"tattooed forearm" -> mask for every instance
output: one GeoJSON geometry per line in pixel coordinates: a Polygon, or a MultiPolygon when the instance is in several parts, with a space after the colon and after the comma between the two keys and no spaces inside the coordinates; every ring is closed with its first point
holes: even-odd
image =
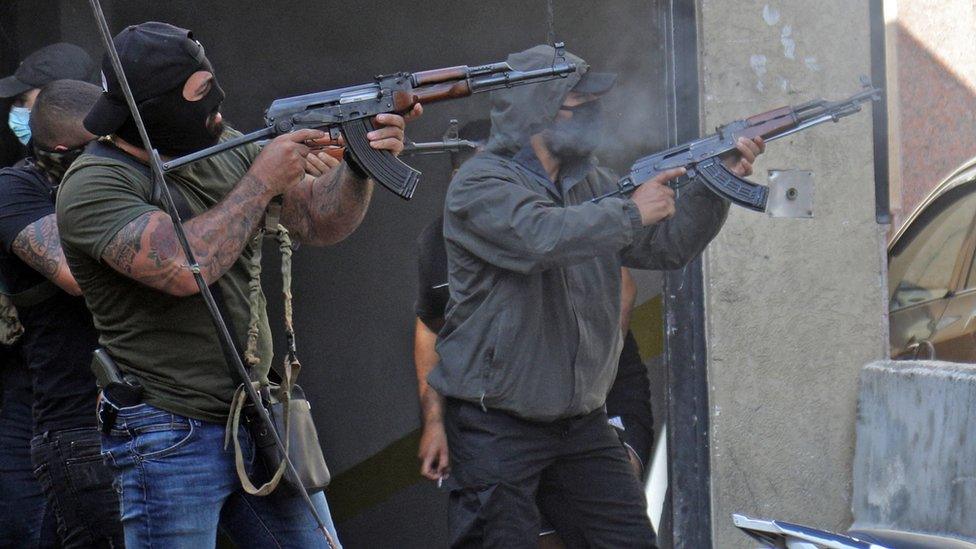
{"type": "MultiPolygon", "coordinates": [[[[194,257],[207,284],[213,283],[233,265],[256,230],[270,197],[267,184],[247,173],[230,194],[211,209],[185,222],[184,229],[194,257]]],[[[178,240],[170,217],[161,211],[147,213],[132,221],[115,235],[103,253],[103,259],[120,272],[144,284],[174,295],[189,295],[197,292],[198,288],[188,268],[188,262],[178,240]]]]}
{"type": "Polygon", "coordinates": [[[17,236],[11,246],[12,250],[22,261],[69,293],[79,296],[81,292],[71,274],[61,247],[55,214],[50,214],[25,227],[17,236]]]}
{"type": "Polygon", "coordinates": [[[192,219],[186,225],[188,239],[205,279],[209,283],[217,279],[231,267],[255,232],[271,197],[267,195],[268,185],[249,174],[245,174],[233,192],[229,194],[213,209],[192,219]]]}
{"type": "Polygon", "coordinates": [[[343,162],[334,169],[314,179],[309,177],[285,195],[282,217],[282,222],[293,234],[296,239],[315,245],[328,245],[336,243],[344,239],[360,225],[370,202],[373,188],[373,181],[359,179],[343,162]]]}
{"type": "Polygon", "coordinates": [[[152,219],[148,213],[137,218],[123,227],[108,244],[103,252],[103,258],[124,274],[131,275],[134,261],[142,248],[142,236],[152,219]]]}
{"type": "Polygon", "coordinates": [[[65,260],[61,247],[56,222],[53,214],[38,220],[24,228],[17,236],[12,244],[12,251],[32,268],[48,278],[55,276],[60,266],[65,260]]]}

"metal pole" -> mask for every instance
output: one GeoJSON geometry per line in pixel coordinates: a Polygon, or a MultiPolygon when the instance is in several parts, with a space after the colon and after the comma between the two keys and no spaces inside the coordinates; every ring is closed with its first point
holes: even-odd
{"type": "MultiPolygon", "coordinates": [[[[704,549],[712,546],[709,432],[709,418],[703,277],[702,260],[700,256],[680,270],[666,272],[664,286],[665,328],[665,365],[668,436],[668,466],[672,524],[672,547],[676,549],[704,549]]],[[[699,137],[700,131],[696,3],[689,0],[672,0],[664,6],[669,12],[667,27],[671,117],[670,121],[672,145],[699,137]]]]}

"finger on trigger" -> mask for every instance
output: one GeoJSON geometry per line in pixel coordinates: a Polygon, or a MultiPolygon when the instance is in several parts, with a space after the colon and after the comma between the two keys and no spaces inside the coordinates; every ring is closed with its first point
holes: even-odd
{"type": "Polygon", "coordinates": [[[671,180],[686,174],[687,170],[683,167],[675,168],[669,170],[663,173],[667,176],[667,180],[671,180]]]}
{"type": "Polygon", "coordinates": [[[309,128],[305,128],[290,133],[288,140],[296,142],[303,143],[306,141],[312,141],[326,137],[328,134],[319,130],[309,128]]]}

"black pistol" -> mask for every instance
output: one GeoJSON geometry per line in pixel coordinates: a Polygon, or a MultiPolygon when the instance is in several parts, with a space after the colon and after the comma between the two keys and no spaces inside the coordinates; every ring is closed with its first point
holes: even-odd
{"type": "Polygon", "coordinates": [[[113,405],[117,407],[133,406],[142,402],[143,388],[136,378],[130,375],[123,374],[116,363],[104,348],[98,348],[93,353],[93,361],[91,367],[98,385],[103,390],[103,399],[107,399],[113,405]]]}

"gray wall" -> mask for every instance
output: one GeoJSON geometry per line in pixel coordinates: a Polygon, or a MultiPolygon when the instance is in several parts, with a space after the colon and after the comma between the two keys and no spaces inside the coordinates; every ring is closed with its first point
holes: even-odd
{"type": "MultiPolygon", "coordinates": [[[[765,184],[767,169],[812,169],[816,183],[814,219],[773,219],[734,207],[726,227],[705,253],[705,270],[711,446],[713,534],[715,547],[752,547],[747,538],[732,527],[729,516],[732,511],[795,521],[841,530],[851,524],[850,499],[858,371],[863,364],[884,356],[887,341],[883,285],[885,260],[882,228],[874,220],[871,118],[865,113],[773,143],[757,164],[754,180],[765,184]]],[[[699,0],[703,129],[786,104],[796,104],[818,97],[836,99],[856,92],[860,74],[870,74],[868,3],[833,0],[812,3],[798,0],[724,2],[699,0]]]]}
{"type": "Polygon", "coordinates": [[[972,420],[976,405],[976,365],[939,362],[880,361],[865,366],[861,374],[854,473],[853,508],[857,527],[898,529],[935,534],[945,534],[976,542],[976,439],[972,435],[972,420]]]}

